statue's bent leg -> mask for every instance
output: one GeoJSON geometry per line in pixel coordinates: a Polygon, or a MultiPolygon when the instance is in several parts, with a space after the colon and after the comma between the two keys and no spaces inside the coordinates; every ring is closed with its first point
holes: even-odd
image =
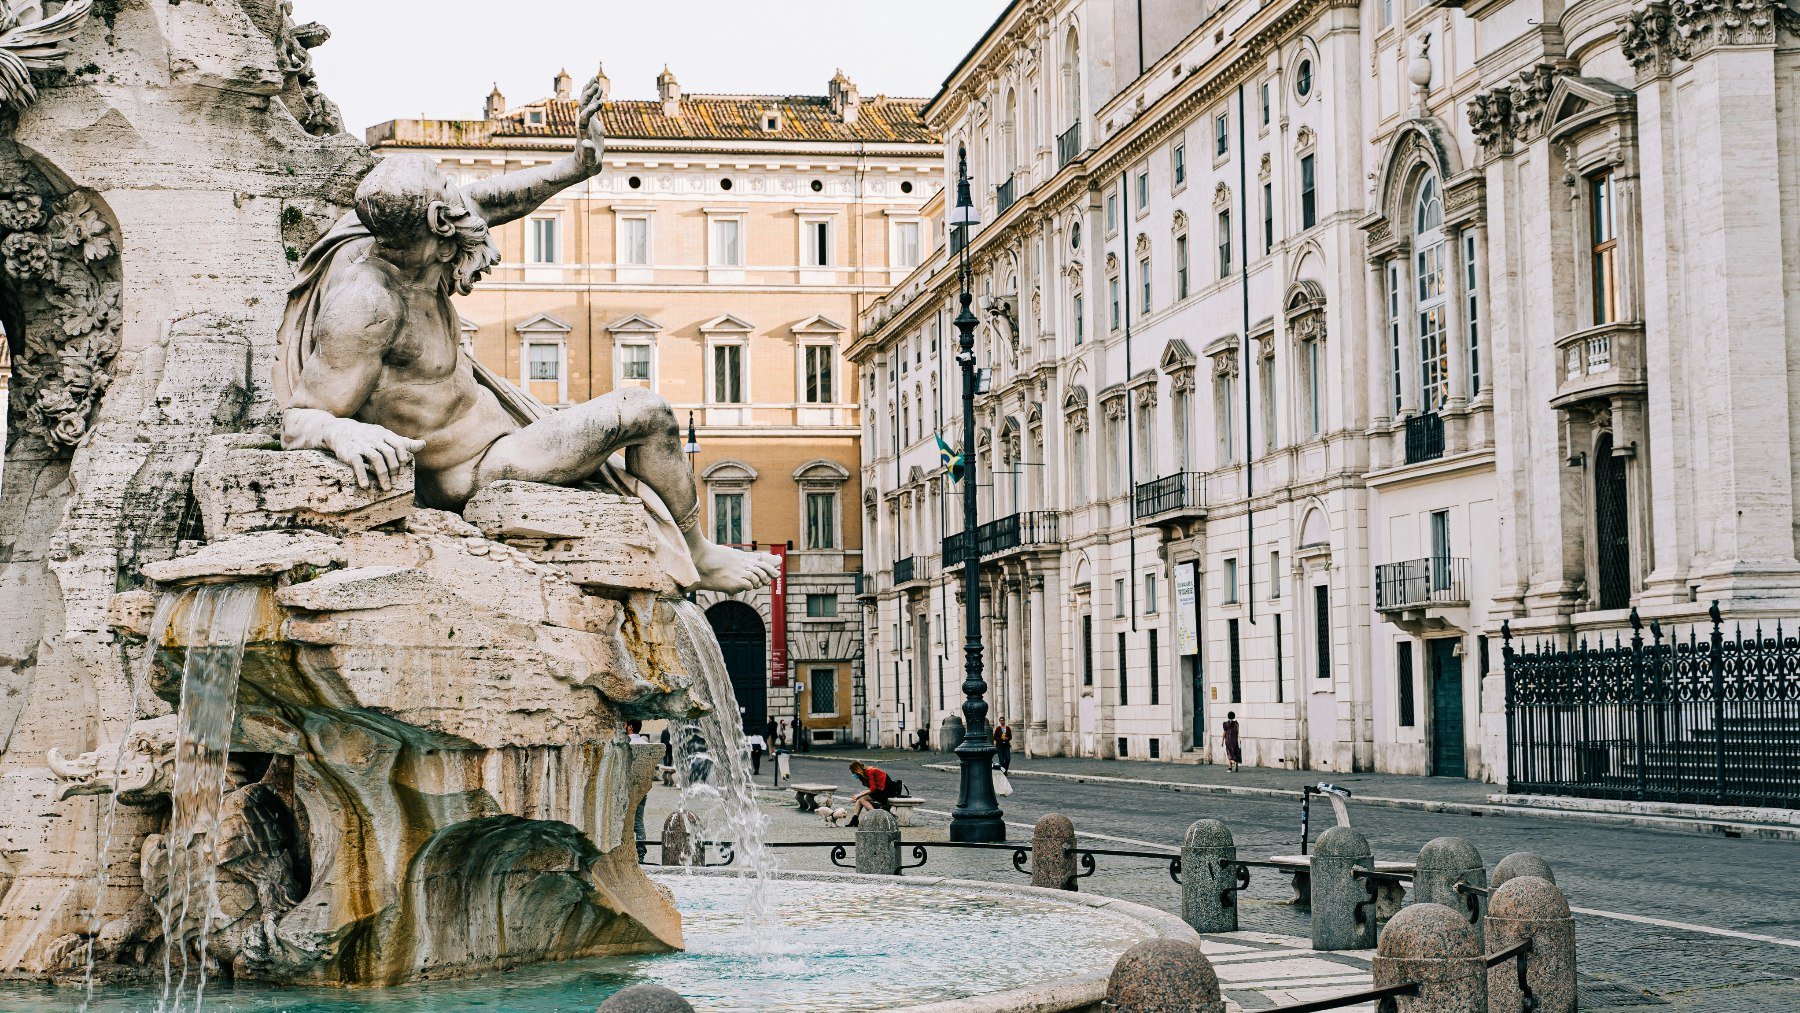
{"type": "Polygon", "coordinates": [[[629,473],[650,486],[677,519],[686,518],[697,504],[693,475],[681,451],[679,425],[666,399],[639,387],[615,391],[548,416],[501,438],[490,448],[475,471],[476,490],[495,481],[509,479],[568,485],[588,479],[614,453],[624,449],[629,473]]]}

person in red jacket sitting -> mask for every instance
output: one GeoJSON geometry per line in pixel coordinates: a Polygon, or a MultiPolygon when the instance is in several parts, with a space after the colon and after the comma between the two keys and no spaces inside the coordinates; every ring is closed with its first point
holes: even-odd
{"type": "Polygon", "coordinates": [[[849,766],[852,775],[865,786],[865,790],[853,796],[855,809],[848,826],[857,826],[861,812],[874,809],[891,810],[889,799],[905,796],[904,785],[879,768],[864,764],[860,761],[852,761],[849,766]]]}

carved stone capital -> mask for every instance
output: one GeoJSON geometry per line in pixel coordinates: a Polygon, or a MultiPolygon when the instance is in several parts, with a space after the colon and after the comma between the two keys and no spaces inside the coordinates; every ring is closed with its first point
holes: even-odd
{"type": "Polygon", "coordinates": [[[1662,0],[1654,0],[1641,8],[1628,14],[1618,22],[1617,36],[1621,52],[1636,71],[1639,84],[1668,74],[1673,59],[1679,55],[1679,40],[1668,4],[1662,0]]]}
{"type": "Polygon", "coordinates": [[[1489,155],[1508,154],[1515,131],[1513,115],[1511,85],[1503,84],[1473,96],[1466,110],[1474,139],[1489,155]]]}
{"type": "Polygon", "coordinates": [[[1674,0],[1670,5],[1678,47],[1677,55],[1687,59],[1697,59],[1718,46],[1750,46],[1774,44],[1779,30],[1800,31],[1800,16],[1782,0],[1674,0]]]}

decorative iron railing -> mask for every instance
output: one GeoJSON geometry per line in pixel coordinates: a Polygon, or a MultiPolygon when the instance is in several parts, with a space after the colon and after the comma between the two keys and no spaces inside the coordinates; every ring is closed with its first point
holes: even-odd
{"type": "MultiPolygon", "coordinates": [[[[1060,515],[1057,511],[1031,511],[1012,514],[981,525],[976,529],[975,549],[978,556],[985,557],[1024,546],[1053,544],[1059,541],[1060,515]]],[[[957,532],[945,538],[943,545],[943,566],[948,567],[962,564],[969,556],[964,532],[957,532]]]]}
{"type": "Polygon", "coordinates": [[[1375,587],[1376,607],[1377,611],[1391,611],[1432,605],[1465,604],[1469,601],[1466,582],[1467,562],[1466,558],[1442,556],[1378,565],[1375,570],[1375,587]]]}
{"type": "Polygon", "coordinates": [[[1057,146],[1058,168],[1065,166],[1078,154],[1081,148],[1081,135],[1080,122],[1078,121],[1057,137],[1057,146]]]}
{"type": "Polygon", "coordinates": [[[1441,458],[1444,452],[1443,418],[1435,412],[1408,417],[1405,424],[1405,441],[1406,463],[1410,464],[1441,458]]]}
{"type": "Polygon", "coordinates": [[[1016,183],[1017,177],[1012,177],[996,187],[996,215],[1003,214],[1016,202],[1016,183]]]}
{"type": "Polygon", "coordinates": [[[893,581],[895,585],[905,584],[915,579],[915,557],[909,556],[896,560],[893,566],[893,581]]]}
{"type": "Polygon", "coordinates": [[[1143,519],[1184,511],[1194,511],[1204,506],[1205,474],[1197,472],[1180,472],[1135,486],[1136,517],[1143,519]]]}
{"type": "Polygon", "coordinates": [[[1712,605],[1710,630],[1667,635],[1656,621],[1646,631],[1634,608],[1629,639],[1620,630],[1568,649],[1551,644],[1514,646],[1509,625],[1503,625],[1509,753],[1508,788],[1515,793],[1800,809],[1800,636],[1780,622],[1769,632],[1760,623],[1725,634],[1717,603],[1712,605]]]}

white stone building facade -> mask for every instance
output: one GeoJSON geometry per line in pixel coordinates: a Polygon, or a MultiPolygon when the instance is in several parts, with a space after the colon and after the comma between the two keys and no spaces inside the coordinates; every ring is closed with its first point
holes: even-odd
{"type": "MultiPolygon", "coordinates": [[[[1714,598],[1737,617],[1790,613],[1796,603],[1793,442],[1800,423],[1792,276],[1800,259],[1793,11],[1765,1],[1738,17],[1697,5],[1604,1],[1547,11],[1510,0],[1447,5],[1319,0],[1214,7],[1070,0],[1013,4],[956,69],[925,115],[944,136],[946,182],[966,150],[982,223],[968,238],[981,317],[975,352],[993,378],[976,406],[983,619],[990,698],[1029,752],[1217,762],[1226,712],[1241,721],[1246,762],[1334,771],[1377,770],[1504,780],[1507,750],[1500,631],[1571,638],[1624,625],[1632,608],[1666,623],[1697,619],[1714,598]]],[[[944,538],[961,530],[959,489],[945,476],[933,434],[959,445],[961,389],[953,358],[956,268],[940,224],[936,253],[867,314],[849,356],[863,371],[867,630],[887,664],[869,688],[880,741],[957,712],[961,701],[960,568],[944,566],[944,538]]]]}

